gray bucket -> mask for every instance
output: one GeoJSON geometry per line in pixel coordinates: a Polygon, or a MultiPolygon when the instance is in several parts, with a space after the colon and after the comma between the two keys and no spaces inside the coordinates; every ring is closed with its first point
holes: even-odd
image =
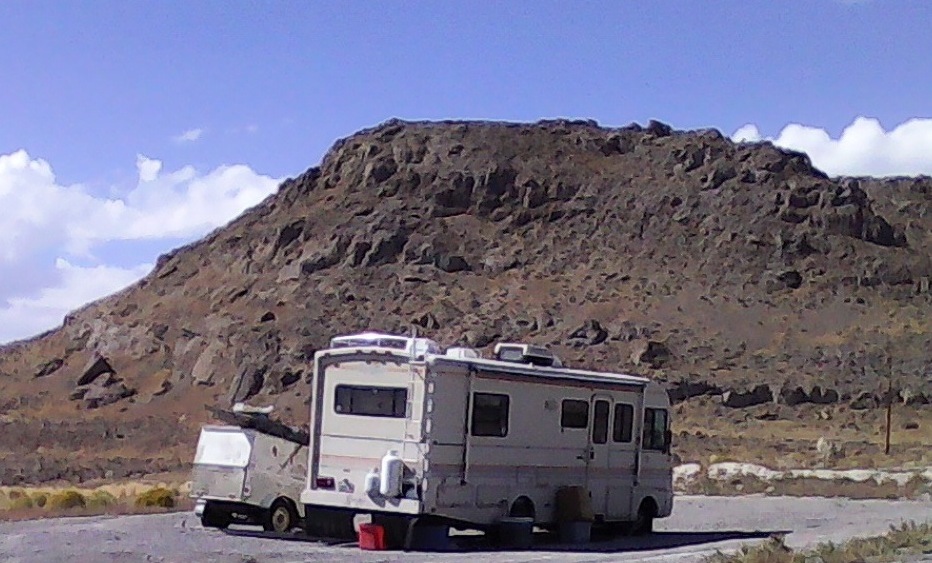
{"type": "Polygon", "coordinates": [[[591,522],[585,521],[572,521],[568,522],[561,522],[559,525],[559,538],[562,543],[577,544],[589,543],[591,538],[591,522]]]}
{"type": "Polygon", "coordinates": [[[452,549],[453,545],[449,536],[449,525],[441,523],[434,524],[423,524],[415,525],[409,532],[410,535],[409,548],[414,551],[448,551],[452,549]]]}
{"type": "Polygon", "coordinates": [[[530,549],[533,545],[533,539],[534,519],[529,517],[509,517],[500,519],[498,532],[500,545],[503,547],[513,549],[530,549]]]}

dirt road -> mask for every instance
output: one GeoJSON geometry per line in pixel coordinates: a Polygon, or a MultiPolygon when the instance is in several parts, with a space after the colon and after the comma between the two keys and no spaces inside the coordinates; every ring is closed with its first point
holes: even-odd
{"type": "Polygon", "coordinates": [[[546,537],[541,537],[533,551],[515,552],[492,551],[475,544],[458,553],[364,552],[353,546],[239,536],[215,530],[204,530],[190,513],[121,517],[74,518],[24,522],[0,523],[0,560],[8,563],[61,561],[69,563],[126,562],[284,563],[311,561],[467,561],[479,558],[489,562],[550,561],[648,561],[679,562],[696,561],[718,549],[732,549],[744,543],[760,541],[772,533],[788,532],[787,544],[801,547],[824,541],[841,541],[851,537],[883,533],[892,524],[905,520],[932,520],[932,502],[892,501],[852,501],[847,499],[735,497],[677,497],[673,517],[656,522],[657,533],[647,538],[620,538],[598,541],[582,547],[556,546],[546,537]]]}

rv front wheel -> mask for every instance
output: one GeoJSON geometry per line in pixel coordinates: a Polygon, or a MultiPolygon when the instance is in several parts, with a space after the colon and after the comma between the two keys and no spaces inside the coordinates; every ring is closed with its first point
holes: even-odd
{"type": "Polygon", "coordinates": [[[285,499],[277,499],[272,505],[269,510],[263,526],[266,531],[272,531],[280,533],[284,533],[289,531],[294,528],[297,522],[297,515],[296,511],[290,502],[285,499]]]}
{"type": "Polygon", "coordinates": [[[637,536],[649,534],[653,531],[653,521],[658,509],[653,499],[649,498],[643,501],[640,506],[638,511],[637,518],[632,524],[631,529],[631,534],[637,536]]]}

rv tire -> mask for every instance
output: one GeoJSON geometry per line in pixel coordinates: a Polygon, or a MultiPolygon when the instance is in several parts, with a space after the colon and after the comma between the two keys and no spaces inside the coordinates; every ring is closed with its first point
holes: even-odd
{"type": "Polygon", "coordinates": [[[296,526],[298,518],[296,509],[288,499],[282,498],[278,498],[271,506],[264,516],[263,521],[263,528],[267,531],[272,531],[280,533],[284,533],[288,532],[296,526]]]}
{"type": "Polygon", "coordinates": [[[332,539],[345,539],[350,540],[356,538],[356,533],[353,521],[354,513],[351,511],[305,504],[305,531],[307,535],[332,539]]]}
{"type": "Polygon", "coordinates": [[[657,511],[657,507],[653,499],[649,498],[642,502],[638,510],[637,519],[631,524],[630,533],[636,536],[646,535],[652,533],[653,529],[653,521],[657,511]]]}

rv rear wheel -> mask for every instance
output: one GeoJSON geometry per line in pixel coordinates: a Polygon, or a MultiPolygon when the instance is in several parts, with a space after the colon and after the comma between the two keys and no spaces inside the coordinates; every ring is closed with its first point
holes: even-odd
{"type": "Polygon", "coordinates": [[[263,526],[266,531],[272,531],[280,533],[288,532],[296,526],[298,517],[296,511],[290,502],[284,499],[277,499],[272,505],[268,511],[263,526]]]}

